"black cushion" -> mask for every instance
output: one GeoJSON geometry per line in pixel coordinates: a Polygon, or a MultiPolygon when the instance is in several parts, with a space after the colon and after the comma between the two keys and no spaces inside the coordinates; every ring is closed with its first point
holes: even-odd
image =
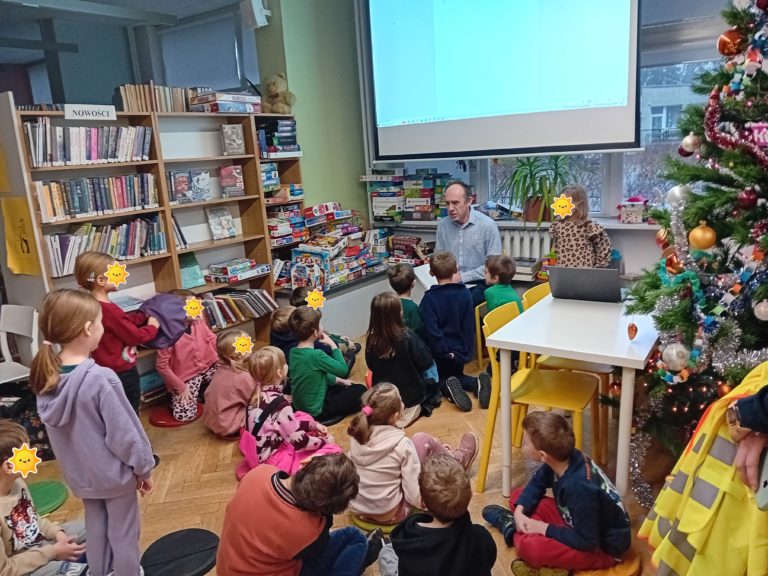
{"type": "Polygon", "coordinates": [[[207,530],[194,528],[174,532],[162,537],[149,546],[143,555],[141,561],[146,576],[202,576],[215,566],[219,536],[207,530]]]}

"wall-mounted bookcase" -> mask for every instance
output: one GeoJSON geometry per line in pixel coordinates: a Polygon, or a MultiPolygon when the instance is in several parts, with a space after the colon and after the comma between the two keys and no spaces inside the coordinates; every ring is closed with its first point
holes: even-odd
{"type": "MultiPolygon", "coordinates": [[[[75,260],[60,263],[56,249],[63,233],[90,230],[104,242],[116,240],[114,230],[121,226],[118,260],[128,265],[129,279],[119,292],[140,296],[182,287],[180,256],[193,253],[201,268],[235,258],[249,258],[261,263],[272,263],[263,192],[260,183],[259,152],[253,114],[167,113],[118,113],[115,121],[66,120],[62,112],[15,111],[11,93],[0,94],[0,141],[10,182],[10,194],[27,199],[43,277],[17,275],[17,285],[8,281],[11,301],[38,307],[42,295],[56,288],[76,286],[71,271],[75,260]],[[61,148],[55,127],[64,128],[70,148],[82,143],[69,127],[106,128],[101,134],[91,131],[86,147],[109,157],[109,134],[123,128],[146,137],[146,146],[128,143],[121,158],[77,164],[35,166],[28,141],[31,125],[41,122],[54,151],[46,160],[52,164],[61,148]],[[212,199],[174,204],[167,171],[208,171],[212,199]],[[240,166],[244,191],[242,196],[223,197],[219,177],[222,167],[240,166]],[[241,125],[244,143],[244,154],[225,155],[221,139],[221,125],[241,125]],[[225,220],[236,233],[233,237],[214,239],[210,223],[212,210],[221,214],[223,209],[232,217],[225,220]],[[76,202],[79,214],[75,215],[55,203],[63,191],[67,202],[76,202]],[[176,246],[174,219],[187,243],[176,246]],[[154,240],[140,249],[141,239],[150,234],[154,240]],[[156,194],[149,194],[148,182],[155,186],[156,194]],[[51,186],[61,186],[57,197],[51,186]],[[66,186],[50,182],[69,182],[66,186]]],[[[260,288],[274,295],[272,275],[268,273],[235,284],[209,282],[192,290],[199,294],[226,288],[260,288]]],[[[268,316],[234,323],[229,326],[251,324],[256,341],[268,342],[268,316]]],[[[298,160],[279,160],[281,177],[287,182],[301,182],[298,160]]],[[[3,272],[8,276],[3,253],[3,272]]]]}

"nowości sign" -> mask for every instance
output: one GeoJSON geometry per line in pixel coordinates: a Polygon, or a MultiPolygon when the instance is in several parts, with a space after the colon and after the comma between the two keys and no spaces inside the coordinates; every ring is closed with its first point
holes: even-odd
{"type": "Polygon", "coordinates": [[[65,119],[70,120],[116,120],[116,114],[115,107],[111,105],[70,104],[64,104],[65,119]]]}

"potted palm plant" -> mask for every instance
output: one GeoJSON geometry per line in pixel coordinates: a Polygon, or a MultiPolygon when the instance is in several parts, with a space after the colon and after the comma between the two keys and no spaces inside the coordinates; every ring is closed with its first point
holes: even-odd
{"type": "Polygon", "coordinates": [[[504,195],[509,197],[510,206],[518,206],[522,209],[524,221],[535,222],[540,225],[543,220],[551,221],[551,212],[550,207],[558,193],[566,183],[568,178],[569,157],[561,155],[526,157],[516,160],[515,167],[501,185],[501,190],[504,195]]]}

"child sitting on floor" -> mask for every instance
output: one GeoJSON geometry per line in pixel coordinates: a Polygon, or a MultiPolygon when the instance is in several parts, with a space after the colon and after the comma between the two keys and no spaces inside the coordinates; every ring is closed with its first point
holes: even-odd
{"type": "Polygon", "coordinates": [[[509,498],[513,512],[496,504],[483,509],[483,518],[501,531],[507,544],[515,546],[519,560],[513,561],[512,570],[515,576],[533,576],[540,574],[555,576],[568,576],[570,570],[597,570],[611,567],[619,563],[631,544],[631,535],[629,519],[619,494],[604,472],[582,452],[574,448],[574,434],[565,418],[552,412],[534,412],[527,415],[523,422],[524,432],[522,450],[527,458],[543,463],[525,487],[516,489],[509,498]],[[552,489],[555,498],[545,496],[546,489],[552,489]]]}
{"type": "Polygon", "coordinates": [[[351,383],[347,378],[348,368],[337,346],[327,333],[322,332],[320,328],[321,312],[304,305],[295,309],[291,315],[289,322],[291,330],[299,341],[297,346],[291,350],[289,360],[293,408],[306,412],[320,421],[346,416],[358,410],[360,398],[366,389],[364,385],[351,383]],[[314,344],[318,339],[331,348],[332,353],[330,357],[322,351],[315,349],[314,344]]]}
{"type": "Polygon", "coordinates": [[[469,469],[477,453],[478,437],[474,432],[465,433],[462,437],[458,448],[454,450],[427,434],[421,432],[414,435],[412,440],[405,436],[404,431],[394,425],[400,418],[404,407],[397,388],[391,383],[381,383],[366,391],[362,398],[363,406],[361,412],[353,418],[348,428],[351,439],[349,456],[355,464],[360,479],[358,496],[350,503],[350,510],[365,520],[381,524],[397,524],[406,518],[413,508],[422,507],[418,484],[420,464],[429,454],[447,454],[458,461],[465,470],[469,469]]]}
{"type": "Polygon", "coordinates": [[[0,524],[0,534],[3,544],[0,548],[0,574],[7,576],[22,576],[30,574],[64,574],[78,576],[86,573],[87,565],[78,561],[85,552],[85,525],[82,519],[59,525],[39,516],[31,499],[29,488],[9,460],[13,455],[13,448],[20,448],[24,442],[29,446],[30,440],[26,431],[21,425],[10,420],[0,420],[0,460],[2,464],[0,475],[0,516],[3,520],[0,524]]]}
{"type": "Polygon", "coordinates": [[[304,460],[313,456],[341,452],[341,448],[333,443],[333,437],[329,435],[326,427],[318,423],[309,415],[301,411],[294,412],[290,402],[283,394],[283,382],[289,372],[285,357],[280,349],[270,346],[266,346],[251,354],[247,363],[250,374],[256,385],[248,410],[246,430],[255,438],[255,462],[252,455],[245,454],[247,463],[253,467],[259,464],[270,464],[287,473],[294,474],[304,460]]]}
{"type": "Polygon", "coordinates": [[[259,466],[245,476],[226,508],[217,554],[216,571],[223,576],[336,576],[359,575],[376,558],[381,547],[381,532],[367,542],[362,532],[353,526],[330,531],[334,514],[341,514],[358,491],[358,478],[353,464],[343,453],[313,457],[292,477],[270,465],[259,466]]]}
{"type": "Polygon", "coordinates": [[[256,388],[256,384],[246,368],[247,356],[243,356],[235,347],[236,339],[248,335],[238,330],[220,332],[216,341],[216,348],[219,364],[205,393],[205,406],[202,419],[204,424],[214,433],[221,436],[234,436],[246,423],[247,408],[256,388]]]}
{"type": "Polygon", "coordinates": [[[436,278],[437,284],[426,291],[420,305],[420,309],[427,336],[426,342],[431,348],[437,366],[442,392],[461,410],[466,412],[472,410],[472,403],[465,391],[478,392],[478,379],[464,374],[464,365],[474,357],[474,341],[475,327],[472,297],[464,284],[452,282],[458,270],[456,258],[450,251],[439,251],[434,253],[430,261],[430,274],[436,278]]]}
{"type": "Polygon", "coordinates": [[[389,283],[392,288],[401,300],[403,315],[403,322],[410,330],[421,338],[425,339],[424,327],[420,311],[418,306],[411,298],[411,294],[416,282],[416,276],[413,267],[409,264],[398,263],[390,267],[387,272],[389,283]]]}
{"type": "MultiPolygon", "coordinates": [[[[198,418],[198,401],[204,394],[210,383],[217,366],[216,337],[203,317],[194,319],[187,317],[188,326],[184,334],[169,348],[157,350],[155,364],[155,368],[162,378],[171,396],[171,412],[174,419],[181,422],[191,422],[198,418]]],[[[190,290],[176,289],[169,292],[184,300],[197,297],[190,290]]]]}
{"type": "Polygon", "coordinates": [[[398,389],[405,406],[402,420],[396,424],[403,429],[416,421],[423,411],[430,415],[433,409],[440,404],[440,395],[436,380],[425,378],[424,373],[432,364],[432,355],[429,349],[415,333],[403,326],[402,300],[392,293],[387,292],[376,295],[371,302],[370,322],[366,338],[366,363],[372,374],[372,384],[387,382],[394,384],[398,389]]]}
{"type": "Polygon", "coordinates": [[[489,576],[496,559],[497,549],[492,537],[484,527],[472,523],[468,508],[472,495],[468,474],[453,458],[443,454],[435,454],[424,460],[419,477],[419,487],[427,513],[418,513],[411,516],[391,532],[391,545],[384,547],[379,557],[380,576],[489,576]]]}
{"type": "Polygon", "coordinates": [[[285,306],[279,308],[272,312],[270,322],[270,345],[279,348],[288,359],[291,349],[295,347],[298,342],[294,334],[291,332],[289,322],[290,316],[295,309],[295,306],[285,306]]]}

